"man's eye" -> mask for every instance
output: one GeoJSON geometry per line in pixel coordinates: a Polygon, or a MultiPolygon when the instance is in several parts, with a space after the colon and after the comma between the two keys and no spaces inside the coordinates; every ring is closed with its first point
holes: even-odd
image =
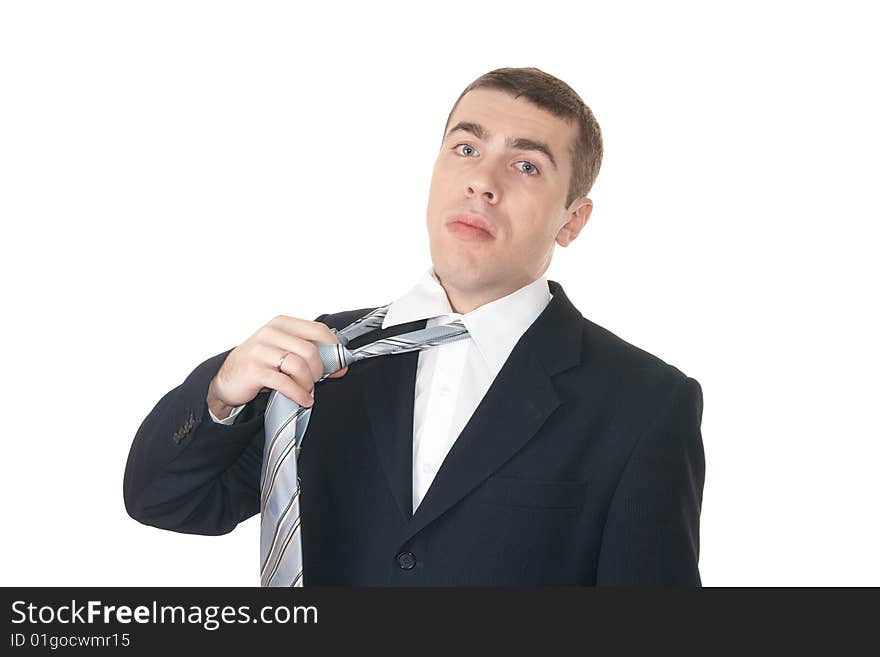
{"type": "MultiPolygon", "coordinates": [[[[530,176],[536,176],[540,174],[539,169],[532,163],[528,161],[522,161],[515,163],[525,165],[525,167],[520,169],[520,171],[523,175],[530,176]]],[[[469,157],[472,153],[476,153],[476,150],[468,144],[458,144],[452,149],[458,153],[469,157]],[[458,150],[460,149],[468,149],[466,150],[458,150]]]]}
{"type": "Polygon", "coordinates": [[[533,176],[538,175],[539,171],[536,166],[532,163],[527,161],[522,161],[515,164],[523,164],[527,165],[528,169],[524,170],[520,169],[525,175],[533,176]]]}

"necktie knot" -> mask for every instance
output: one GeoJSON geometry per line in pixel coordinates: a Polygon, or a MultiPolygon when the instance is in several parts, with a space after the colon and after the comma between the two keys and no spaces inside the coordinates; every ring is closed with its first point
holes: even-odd
{"type": "Polygon", "coordinates": [[[382,338],[366,345],[353,349],[347,347],[352,337],[344,331],[332,330],[340,340],[340,344],[315,343],[322,363],[324,376],[318,381],[322,381],[334,372],[357,361],[372,357],[424,349],[469,337],[468,331],[460,319],[446,324],[434,326],[400,335],[382,338]]]}

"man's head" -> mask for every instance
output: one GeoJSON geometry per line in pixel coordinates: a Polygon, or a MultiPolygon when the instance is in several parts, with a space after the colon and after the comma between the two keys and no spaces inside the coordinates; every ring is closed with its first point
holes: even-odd
{"type": "Polygon", "coordinates": [[[486,73],[466,87],[452,108],[445,127],[442,144],[433,171],[427,210],[427,222],[433,268],[448,291],[455,289],[462,297],[503,296],[538,278],[548,269],[555,243],[565,247],[576,238],[590,216],[593,202],[587,197],[600,168],[603,150],[600,129],[590,109],[566,83],[536,68],[504,68],[486,73]],[[482,222],[489,235],[455,221],[456,216],[466,221],[482,222]]]}

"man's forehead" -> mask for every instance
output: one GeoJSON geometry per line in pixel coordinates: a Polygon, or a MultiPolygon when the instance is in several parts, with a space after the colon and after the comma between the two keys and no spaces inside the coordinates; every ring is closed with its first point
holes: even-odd
{"type": "Polygon", "coordinates": [[[462,97],[450,118],[447,128],[447,133],[461,122],[476,124],[483,128],[484,139],[525,138],[546,141],[557,147],[553,150],[560,151],[571,141],[573,124],[548,112],[522,97],[516,98],[502,91],[486,89],[476,89],[469,92],[462,97]]]}

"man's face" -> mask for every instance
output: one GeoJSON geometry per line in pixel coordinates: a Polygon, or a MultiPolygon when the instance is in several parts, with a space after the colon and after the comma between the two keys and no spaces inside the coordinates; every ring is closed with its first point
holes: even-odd
{"type": "Polygon", "coordinates": [[[433,170],[427,210],[427,224],[434,271],[443,283],[465,293],[478,293],[482,290],[499,290],[506,294],[538,278],[549,265],[555,242],[565,247],[575,237],[589,216],[592,204],[585,196],[575,200],[569,209],[564,206],[572,170],[570,147],[576,137],[577,125],[559,118],[521,98],[516,99],[501,91],[476,88],[462,97],[452,116],[433,170]],[[455,218],[483,221],[490,233],[463,224],[455,218]]]}

